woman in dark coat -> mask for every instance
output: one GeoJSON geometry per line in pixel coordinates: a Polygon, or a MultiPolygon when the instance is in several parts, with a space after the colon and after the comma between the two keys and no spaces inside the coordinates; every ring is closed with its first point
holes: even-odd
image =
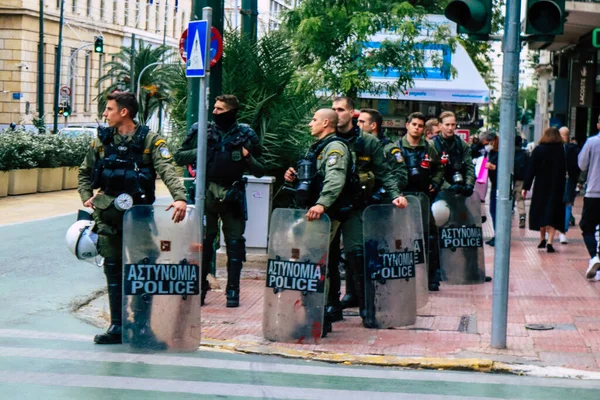
{"type": "Polygon", "coordinates": [[[564,229],[566,206],[564,199],[564,193],[566,177],[566,167],[565,152],[558,128],[551,127],[546,129],[537,147],[533,151],[527,174],[524,181],[522,194],[524,198],[535,180],[530,207],[529,229],[540,232],[540,242],[537,248],[546,248],[549,253],[555,252],[552,244],[556,231],[564,229]],[[547,231],[548,241],[544,238],[547,231]]]}

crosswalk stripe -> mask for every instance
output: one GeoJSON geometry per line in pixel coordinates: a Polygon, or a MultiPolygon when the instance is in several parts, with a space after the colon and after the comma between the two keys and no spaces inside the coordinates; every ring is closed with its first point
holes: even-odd
{"type": "MultiPolygon", "coordinates": [[[[188,393],[221,396],[240,396],[256,398],[269,398],[307,400],[318,400],[322,399],[335,400],[362,400],[375,397],[379,400],[464,400],[463,396],[451,396],[426,394],[378,392],[301,388],[220,383],[216,382],[201,382],[123,377],[94,376],[71,374],[17,372],[5,371],[0,376],[0,382],[9,383],[31,383],[56,386],[97,388],[131,390],[152,391],[176,393],[188,393]]],[[[484,397],[479,397],[480,400],[495,400],[498,398],[484,397]]]]}
{"type": "Polygon", "coordinates": [[[254,373],[270,373],[299,374],[319,376],[332,376],[354,378],[447,382],[510,385],[587,389],[600,389],[600,381],[580,381],[560,379],[550,379],[540,380],[535,378],[479,373],[461,373],[425,371],[372,369],[347,367],[323,366],[317,364],[303,365],[275,363],[262,363],[208,358],[147,354],[135,354],[122,352],[108,353],[87,351],[44,349],[0,346],[0,357],[19,357],[45,359],[136,364],[140,363],[161,366],[189,367],[243,371],[250,371],[254,373]]]}

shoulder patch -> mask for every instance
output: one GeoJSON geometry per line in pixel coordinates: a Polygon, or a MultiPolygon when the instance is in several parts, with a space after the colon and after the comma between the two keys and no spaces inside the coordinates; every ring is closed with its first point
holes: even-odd
{"type": "Polygon", "coordinates": [[[400,149],[396,147],[397,148],[392,149],[391,153],[395,158],[398,164],[404,162],[404,160],[400,149]]]}
{"type": "Polygon", "coordinates": [[[165,140],[161,139],[160,139],[156,141],[154,145],[158,147],[159,146],[162,144],[166,145],[166,144],[165,140]]]}
{"type": "Polygon", "coordinates": [[[367,162],[371,160],[371,157],[369,156],[359,156],[358,159],[360,161],[367,161],[367,162]]]}
{"type": "Polygon", "coordinates": [[[150,149],[144,149],[143,155],[144,154],[150,154],[151,153],[150,149]]]}
{"type": "Polygon", "coordinates": [[[162,145],[159,149],[160,154],[162,158],[167,159],[171,158],[172,156],[169,150],[166,146],[162,145]]]}
{"type": "Polygon", "coordinates": [[[328,155],[327,164],[328,166],[332,166],[336,164],[337,164],[339,158],[341,153],[336,151],[333,151],[329,153],[332,155],[328,155]],[[332,153],[334,154],[331,154],[332,153]]]}
{"type": "Polygon", "coordinates": [[[330,151],[327,153],[327,157],[328,156],[335,154],[339,154],[337,155],[342,156],[344,155],[342,151],[338,150],[334,150],[336,149],[330,151]]]}

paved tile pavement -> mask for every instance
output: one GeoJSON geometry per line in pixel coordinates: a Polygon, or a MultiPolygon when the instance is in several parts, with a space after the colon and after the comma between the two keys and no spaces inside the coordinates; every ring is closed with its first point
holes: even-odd
{"type": "MultiPolygon", "coordinates": [[[[419,310],[416,325],[407,327],[387,330],[371,330],[363,328],[356,309],[348,311],[343,321],[334,324],[333,332],[316,344],[294,344],[270,343],[262,338],[262,324],[264,281],[260,274],[254,274],[253,278],[242,280],[241,307],[237,309],[225,309],[225,297],[221,290],[208,293],[207,304],[203,309],[203,334],[205,338],[258,342],[264,345],[323,352],[336,352],[358,354],[452,357],[481,357],[495,360],[596,370],[600,370],[600,282],[589,282],[584,278],[588,257],[578,227],[572,227],[567,235],[570,241],[568,245],[558,244],[558,236],[554,245],[557,252],[552,254],[536,249],[540,233],[518,228],[518,216],[513,216],[507,336],[507,349],[500,350],[491,348],[492,284],[454,286],[442,285],[440,292],[430,294],[429,304],[419,310]],[[554,326],[554,330],[544,331],[527,330],[525,324],[549,324],[554,326]]],[[[494,248],[485,245],[486,274],[493,276],[494,248]]],[[[580,217],[582,198],[578,198],[574,212],[578,222],[580,217]]],[[[484,236],[490,237],[493,231],[490,221],[484,225],[484,236]]],[[[218,278],[223,278],[224,272],[220,269],[218,278]]]]}

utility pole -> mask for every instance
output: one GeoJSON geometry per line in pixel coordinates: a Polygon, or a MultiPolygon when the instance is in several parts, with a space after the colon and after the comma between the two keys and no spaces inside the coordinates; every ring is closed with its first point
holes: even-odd
{"type": "Polygon", "coordinates": [[[55,62],[56,66],[55,71],[54,94],[54,107],[53,126],[53,130],[54,134],[58,134],[58,121],[59,99],[59,90],[61,70],[62,50],[63,29],[64,21],[64,4],[65,0],[61,0],[60,8],[59,31],[58,42],[55,62]]]}
{"type": "Polygon", "coordinates": [[[39,0],[39,32],[38,55],[38,87],[37,106],[39,119],[44,123],[44,0],[39,0]]]}
{"type": "Polygon", "coordinates": [[[513,173],[514,155],[516,108],[518,97],[518,89],[520,41],[520,22],[521,0],[507,0],[503,45],[503,61],[502,94],[500,117],[500,131],[498,177],[498,184],[496,221],[498,221],[495,246],[492,315],[491,346],[495,348],[506,348],[508,304],[508,291],[510,260],[511,220],[512,191],[511,186],[513,173]]]}
{"type": "MultiPolygon", "coordinates": [[[[168,0],[165,0],[165,16],[163,26],[163,37],[162,46],[166,46],[167,21],[168,13],[168,0]]],[[[163,105],[162,101],[159,102],[158,113],[158,133],[162,133],[163,106],[163,105]]],[[[139,88],[138,86],[138,90],[139,92],[139,88]]]]}
{"type": "Polygon", "coordinates": [[[252,39],[253,41],[257,41],[257,19],[258,13],[257,4],[257,0],[242,0],[242,9],[240,12],[242,15],[242,19],[241,23],[242,27],[242,33],[252,39]]]}

